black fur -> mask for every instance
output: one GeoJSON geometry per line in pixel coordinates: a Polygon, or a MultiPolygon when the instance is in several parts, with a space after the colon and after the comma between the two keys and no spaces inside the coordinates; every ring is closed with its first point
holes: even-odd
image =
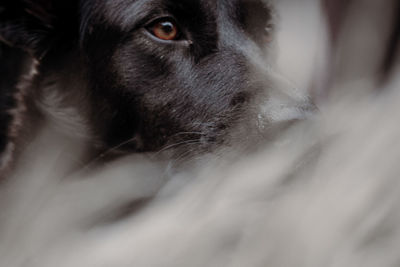
{"type": "MultiPolygon", "coordinates": [[[[179,148],[197,153],[213,151],[217,146],[228,145],[238,139],[251,139],[282,123],[300,118],[313,107],[306,97],[294,97],[288,89],[276,88],[268,69],[269,43],[272,37],[272,11],[269,5],[259,0],[115,0],[111,1],[97,0],[37,0],[23,1],[7,0],[1,6],[0,33],[4,41],[27,51],[39,61],[38,74],[32,81],[29,97],[36,98],[32,103],[40,102],[50,93],[42,88],[57,84],[56,89],[63,99],[57,107],[73,107],[78,111],[89,130],[90,142],[97,150],[106,151],[112,148],[128,151],[158,151],[168,147],[179,148]],[[148,24],[158,17],[170,17],[176,21],[181,32],[181,38],[176,41],[160,41],[148,32],[148,24]],[[274,121],[271,116],[287,108],[296,109],[297,115],[274,121]],[[270,108],[260,108],[270,101],[281,103],[270,108]]],[[[39,106],[33,108],[44,114],[50,111],[39,106]]]]}
{"type": "Polygon", "coordinates": [[[1,43],[0,44],[0,113],[0,156],[2,151],[5,151],[10,138],[11,131],[10,127],[13,120],[13,111],[17,108],[18,102],[16,98],[18,93],[16,89],[16,85],[18,82],[18,78],[24,70],[24,66],[26,55],[18,49],[9,47],[1,43]]]}

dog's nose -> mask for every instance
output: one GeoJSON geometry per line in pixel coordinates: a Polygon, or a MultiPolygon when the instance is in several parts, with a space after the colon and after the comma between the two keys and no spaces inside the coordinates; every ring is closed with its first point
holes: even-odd
{"type": "Polygon", "coordinates": [[[257,146],[252,145],[249,149],[258,149],[258,144],[289,144],[293,141],[305,137],[301,129],[307,129],[303,127],[309,127],[317,116],[316,107],[312,104],[308,102],[300,103],[294,106],[290,106],[283,104],[267,103],[259,109],[261,110],[257,115],[255,130],[256,128],[254,141],[257,146]]]}
{"type": "Polygon", "coordinates": [[[289,126],[295,122],[304,120],[311,117],[317,113],[317,108],[310,98],[307,93],[296,88],[295,86],[282,76],[277,74],[272,74],[269,81],[270,86],[266,90],[266,95],[265,100],[261,101],[257,116],[258,125],[261,130],[269,130],[271,129],[289,126]]]}
{"type": "Polygon", "coordinates": [[[277,123],[281,122],[302,120],[308,118],[317,112],[317,108],[310,102],[306,101],[302,103],[290,104],[285,103],[281,103],[274,101],[268,101],[264,104],[260,106],[260,109],[258,114],[258,118],[260,122],[271,124],[272,123],[277,123]]]}

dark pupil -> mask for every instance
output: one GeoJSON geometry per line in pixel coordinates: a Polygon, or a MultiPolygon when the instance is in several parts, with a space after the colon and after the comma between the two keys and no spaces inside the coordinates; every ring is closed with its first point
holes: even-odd
{"type": "Polygon", "coordinates": [[[174,30],[174,25],[170,22],[161,22],[161,27],[163,31],[167,34],[169,34],[173,32],[174,30]]]}

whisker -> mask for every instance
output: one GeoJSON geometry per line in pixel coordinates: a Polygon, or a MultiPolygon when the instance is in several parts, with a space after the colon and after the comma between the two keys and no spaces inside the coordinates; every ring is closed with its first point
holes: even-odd
{"type": "Polygon", "coordinates": [[[202,132],[181,132],[177,133],[171,136],[173,137],[182,135],[186,135],[187,133],[187,135],[192,134],[200,135],[204,135],[204,133],[202,132]]]}
{"type": "Polygon", "coordinates": [[[174,148],[181,145],[188,145],[200,143],[201,142],[197,139],[189,139],[191,140],[187,140],[176,143],[171,144],[166,146],[162,148],[158,151],[157,151],[155,155],[158,155],[163,152],[169,149],[174,148]]]}
{"type": "MultiPolygon", "coordinates": [[[[173,161],[174,162],[177,164],[179,164],[183,158],[184,159],[187,155],[189,155],[195,151],[196,150],[190,150],[189,148],[183,152],[176,157],[173,161]]],[[[196,144],[201,144],[201,142],[199,141],[197,142],[193,142],[185,144],[183,145],[186,146],[192,146],[196,144]]],[[[191,158],[190,161],[194,160],[195,162],[198,159],[202,159],[202,153],[200,153],[198,157],[191,158]]],[[[210,145],[216,144],[216,142],[209,142],[210,145]]]]}
{"type": "Polygon", "coordinates": [[[127,144],[128,144],[136,139],[136,137],[133,137],[129,139],[114,146],[108,149],[104,152],[99,155],[92,160],[88,165],[90,165],[94,163],[102,158],[103,158],[121,147],[127,144]]]}
{"type": "Polygon", "coordinates": [[[194,151],[190,150],[187,150],[185,151],[176,157],[173,161],[178,164],[182,161],[182,159],[186,157],[186,156],[191,154],[194,151]]]}

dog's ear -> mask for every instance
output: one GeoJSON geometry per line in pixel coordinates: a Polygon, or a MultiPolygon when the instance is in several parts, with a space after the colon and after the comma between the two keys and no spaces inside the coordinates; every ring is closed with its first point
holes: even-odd
{"type": "Polygon", "coordinates": [[[12,46],[21,48],[38,58],[43,57],[46,53],[56,42],[60,40],[60,36],[71,37],[73,25],[77,23],[75,7],[77,1],[73,0],[2,0],[0,3],[0,40],[12,46]]]}

